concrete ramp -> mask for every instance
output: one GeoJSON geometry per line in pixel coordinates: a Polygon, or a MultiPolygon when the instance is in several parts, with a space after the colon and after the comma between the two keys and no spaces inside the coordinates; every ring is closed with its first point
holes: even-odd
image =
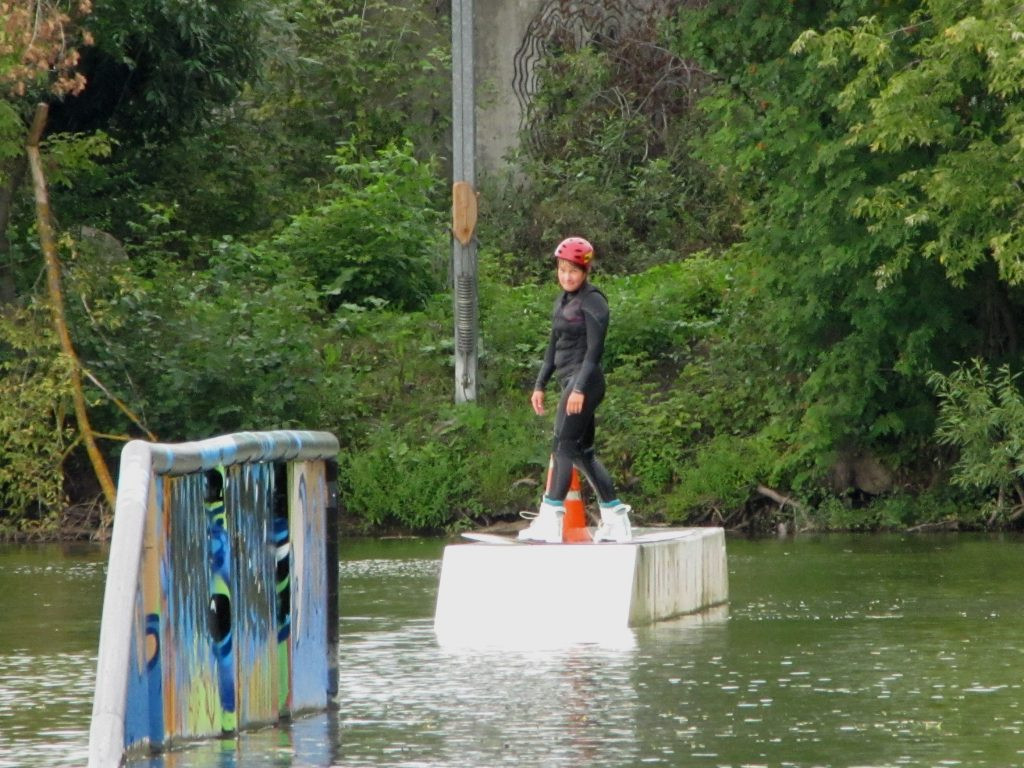
{"type": "Polygon", "coordinates": [[[435,615],[435,628],[440,644],[506,643],[515,638],[545,637],[584,642],[600,642],[620,635],[629,628],[701,611],[728,601],[728,580],[724,531],[720,528],[638,529],[631,543],[572,544],[482,543],[455,544],[445,547],[435,615]]]}

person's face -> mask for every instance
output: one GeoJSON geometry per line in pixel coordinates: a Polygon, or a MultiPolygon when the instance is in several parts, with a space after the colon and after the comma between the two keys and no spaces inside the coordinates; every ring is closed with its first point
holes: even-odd
{"type": "Polygon", "coordinates": [[[580,288],[586,279],[587,275],[586,271],[574,264],[565,260],[559,259],[557,269],[558,281],[563,290],[570,292],[574,292],[580,288]]]}

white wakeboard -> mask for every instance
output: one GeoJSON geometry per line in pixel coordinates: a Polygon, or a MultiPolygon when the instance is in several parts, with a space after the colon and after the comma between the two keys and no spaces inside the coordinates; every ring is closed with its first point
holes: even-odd
{"type": "Polygon", "coordinates": [[[462,532],[461,536],[472,541],[483,543],[505,545],[511,545],[531,543],[527,541],[521,541],[515,537],[479,532],[462,532]]]}
{"type": "MultiPolygon", "coordinates": [[[[474,542],[501,545],[532,545],[546,543],[533,540],[521,540],[513,536],[479,532],[462,532],[461,536],[474,542]]],[[[636,535],[628,542],[622,543],[650,543],[688,537],[694,535],[694,529],[674,529],[652,530],[636,535]]],[[[615,542],[592,542],[610,544],[615,542]]],[[[580,542],[570,542],[575,544],[580,542]]]]}

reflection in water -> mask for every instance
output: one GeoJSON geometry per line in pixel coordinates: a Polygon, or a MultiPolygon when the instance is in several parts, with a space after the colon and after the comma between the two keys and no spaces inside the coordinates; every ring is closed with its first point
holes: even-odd
{"type": "Polygon", "coordinates": [[[83,724],[86,729],[90,718],[96,655],[87,653],[35,653],[30,647],[12,652],[0,647],[0,768],[25,768],[30,765],[47,766],[82,766],[87,762],[87,745],[83,739],[83,724]]]}
{"type": "Polygon", "coordinates": [[[506,764],[589,765],[597,750],[626,756],[634,743],[636,692],[630,681],[636,651],[632,646],[609,647],[596,644],[534,650],[439,648],[434,640],[431,620],[419,620],[399,636],[362,636],[351,645],[359,663],[342,667],[342,753],[345,764],[476,766],[506,764]]]}
{"type": "Polygon", "coordinates": [[[0,546],[0,768],[73,767],[84,766],[87,760],[87,731],[91,708],[103,567],[97,548],[45,546],[0,546]]]}
{"type": "Polygon", "coordinates": [[[339,737],[337,713],[329,712],[301,718],[280,727],[245,733],[235,738],[200,742],[148,759],[131,761],[132,768],[328,768],[341,764],[338,752],[339,737]]]}
{"type": "MultiPolygon", "coordinates": [[[[443,542],[349,542],[344,549],[339,710],[226,741],[193,745],[162,757],[135,762],[134,768],[344,768],[351,766],[695,766],[900,767],[960,766],[982,768],[1024,765],[1024,714],[1021,710],[1024,621],[1019,595],[1024,569],[1019,539],[980,537],[834,537],[729,542],[731,601],[727,611],[662,623],[594,644],[529,643],[506,637],[486,648],[438,644],[431,623],[443,542]]],[[[103,567],[49,552],[32,563],[0,548],[0,600],[13,622],[0,623],[0,768],[67,768],[84,765],[103,567]]]]}

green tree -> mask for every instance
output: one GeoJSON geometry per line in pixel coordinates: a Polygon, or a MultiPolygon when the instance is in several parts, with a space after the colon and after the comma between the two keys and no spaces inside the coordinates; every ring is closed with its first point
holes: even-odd
{"type": "Polygon", "coordinates": [[[280,228],[293,214],[322,202],[321,187],[335,178],[334,151],[339,144],[354,144],[367,158],[387,145],[411,141],[419,161],[444,154],[447,140],[450,76],[447,62],[450,31],[447,14],[425,0],[398,3],[388,0],[354,3],[347,0],[266,0],[257,37],[260,54],[258,71],[247,78],[237,98],[217,108],[201,129],[135,159],[126,169],[135,185],[143,183],[150,201],[178,205],[178,223],[193,236],[215,238],[227,233],[243,236],[280,228]]]}
{"type": "MultiPolygon", "coordinates": [[[[129,224],[145,220],[139,203],[182,204],[185,212],[199,211],[190,222],[190,233],[209,241],[233,223],[235,232],[252,223],[254,214],[239,211],[238,197],[255,204],[251,191],[256,169],[240,170],[229,132],[217,143],[218,128],[231,119],[227,111],[248,83],[257,77],[262,54],[259,35],[268,12],[268,2],[235,0],[213,3],[196,0],[110,0],[97,6],[89,21],[94,44],[83,48],[79,68],[88,85],[80,94],[51,105],[50,132],[80,135],[102,131],[113,138],[112,157],[91,172],[77,174],[74,192],[55,195],[55,206],[63,212],[62,221],[70,228],[83,224],[103,230],[124,241],[133,235],[129,224]],[[226,170],[213,173],[214,157],[226,170]]],[[[194,254],[189,241],[181,243],[181,258],[194,254]]]]}
{"type": "Polygon", "coordinates": [[[75,438],[65,419],[70,410],[71,392],[68,360],[59,354],[59,348],[46,307],[35,305],[24,309],[10,310],[0,322],[0,454],[0,533],[36,528],[52,534],[65,502],[63,470],[66,452],[75,438]]]}
{"type": "Polygon", "coordinates": [[[450,24],[445,7],[421,0],[397,3],[392,0],[277,0],[261,35],[268,53],[260,77],[240,105],[249,111],[242,116],[273,140],[302,178],[320,178],[331,173],[331,164],[326,161],[335,143],[355,141],[360,151],[368,154],[390,143],[408,138],[424,158],[441,152],[445,145],[448,125],[450,90],[449,56],[450,24]]]}
{"type": "Polygon", "coordinates": [[[49,101],[79,94],[84,90],[86,83],[81,73],[76,70],[80,57],[79,45],[92,45],[92,34],[81,30],[79,23],[90,12],[91,4],[86,0],[68,2],[3,0],[0,4],[0,17],[5,21],[0,33],[0,123],[0,306],[11,303],[16,295],[15,272],[8,229],[18,203],[18,192],[27,171],[25,144],[29,124],[38,101],[49,101]]]}
{"type": "Polygon", "coordinates": [[[662,10],[635,11],[621,35],[590,39],[579,46],[569,39],[555,41],[538,70],[538,90],[532,99],[515,159],[517,179],[503,180],[504,188],[485,197],[484,238],[499,241],[511,255],[506,259],[516,279],[535,278],[548,272],[545,263],[537,258],[570,232],[584,234],[595,244],[601,269],[620,274],[635,272],[731,240],[736,213],[732,200],[702,162],[693,157],[693,142],[704,124],[693,104],[710,79],[691,59],[668,49],[662,10]]]}
{"type": "Polygon", "coordinates": [[[255,73],[258,60],[257,36],[267,4],[248,0],[223,0],[214,4],[203,0],[107,0],[97,5],[88,22],[94,43],[82,49],[78,71],[85,77],[86,88],[74,97],[53,107],[52,130],[82,132],[105,129],[123,143],[137,145],[199,128],[217,106],[230,103],[255,73]]]}
{"type": "Polygon", "coordinates": [[[193,0],[149,0],[141,4],[116,0],[96,12],[96,46],[86,52],[84,71],[105,84],[55,112],[56,126],[74,130],[103,127],[119,142],[113,159],[95,174],[77,177],[71,223],[85,222],[127,241],[148,218],[140,203],[173,207],[177,224],[187,235],[177,246],[181,259],[200,259],[208,242],[226,234],[251,238],[279,228],[294,214],[319,202],[320,185],[334,177],[332,156],[337,143],[355,141],[367,157],[392,142],[411,139],[421,160],[442,152],[446,140],[448,87],[447,50],[449,31],[446,15],[427,2],[397,4],[383,0],[361,3],[320,0],[261,0],[257,2],[197,3],[193,0]],[[189,12],[192,5],[202,6],[202,12],[189,12]]]}
{"type": "MultiPolygon", "coordinates": [[[[98,381],[139,416],[140,425],[132,425],[110,397],[96,404],[97,420],[111,434],[147,430],[163,440],[198,439],[236,430],[320,424],[324,388],[339,384],[330,371],[324,371],[321,356],[326,332],[317,305],[317,292],[285,256],[272,258],[230,238],[218,242],[205,257],[210,266],[202,270],[184,266],[165,254],[156,221],[150,234],[141,245],[128,247],[129,259],[115,260],[98,248],[83,248],[68,269],[69,291],[79,298],[71,319],[79,331],[81,356],[98,381]]],[[[173,247],[180,235],[173,230],[173,218],[163,215],[168,241],[173,247]]]]}
{"type": "MultiPolygon", "coordinates": [[[[866,223],[872,236],[886,243],[891,256],[876,269],[883,285],[900,274],[912,259],[923,257],[940,265],[951,282],[961,287],[994,267],[998,281],[1010,287],[1024,283],[1024,193],[1015,170],[1024,156],[1024,62],[1020,55],[1021,24],[1019,4],[1005,0],[966,5],[929,0],[910,13],[891,19],[868,17],[852,27],[802,35],[793,48],[825,73],[853,67],[832,101],[847,127],[846,142],[894,163],[896,172],[878,180],[854,201],[853,214],[866,223]]],[[[1005,343],[1015,342],[1016,332],[1001,319],[994,331],[1005,343]]]]}
{"type": "Polygon", "coordinates": [[[325,203],[295,216],[283,230],[265,243],[262,249],[269,254],[287,255],[291,263],[310,276],[314,285],[324,294],[326,306],[333,309],[344,303],[367,305],[383,302],[407,309],[421,306],[442,284],[444,269],[440,256],[444,251],[441,213],[435,205],[443,197],[433,162],[419,162],[413,155],[411,143],[382,148],[372,157],[360,155],[353,142],[341,145],[334,156],[336,178],[325,186],[325,203]]]}
{"type": "Polygon", "coordinates": [[[727,171],[747,202],[743,241],[736,249],[747,296],[753,299],[762,332],[783,351],[780,381],[790,387],[791,479],[819,480],[838,454],[866,451],[887,455],[893,464],[927,460],[936,406],[926,384],[927,374],[977,353],[1012,354],[1016,333],[1010,321],[1019,302],[1012,284],[1013,222],[1020,205],[1011,157],[1020,143],[1019,94],[1005,66],[993,64],[1013,46],[1017,20],[1012,3],[835,3],[815,14],[818,4],[781,3],[745,5],[730,14],[725,3],[710,3],[680,40],[700,40],[707,67],[721,66],[718,91],[703,104],[714,126],[704,148],[708,162],[727,171]],[[738,22],[731,41],[724,38],[725,25],[738,22]]]}

